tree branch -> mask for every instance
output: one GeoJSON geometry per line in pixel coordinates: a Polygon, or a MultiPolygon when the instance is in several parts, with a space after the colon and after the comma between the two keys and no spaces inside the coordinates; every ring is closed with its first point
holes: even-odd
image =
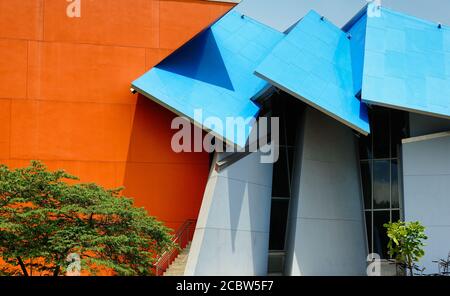
{"type": "Polygon", "coordinates": [[[60,266],[58,265],[57,265],[54,270],[53,275],[55,277],[57,277],[59,274],[60,270],[60,266]]]}
{"type": "Polygon", "coordinates": [[[24,277],[25,276],[29,276],[28,272],[25,265],[20,256],[18,256],[17,259],[22,271],[24,277]]]}

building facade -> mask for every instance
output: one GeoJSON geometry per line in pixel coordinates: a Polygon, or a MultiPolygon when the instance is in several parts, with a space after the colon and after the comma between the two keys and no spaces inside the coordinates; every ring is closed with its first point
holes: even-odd
{"type": "Polygon", "coordinates": [[[209,157],[207,153],[178,154],[172,151],[170,143],[173,132],[170,127],[174,114],[143,97],[130,94],[129,83],[231,8],[230,4],[206,1],[159,1],[137,0],[82,1],[80,18],[67,16],[68,2],[64,0],[1,0],[0,5],[0,106],[0,162],[13,167],[25,166],[33,159],[41,160],[51,169],[62,168],[80,177],[82,182],[96,182],[108,188],[125,187],[125,195],[135,198],[137,205],[146,207],[151,214],[166,222],[169,227],[176,229],[188,219],[196,220],[209,170],[209,157]]]}
{"type": "Polygon", "coordinates": [[[312,10],[285,32],[278,31],[245,15],[229,1],[133,0],[82,1],[80,18],[67,16],[67,2],[60,0],[0,0],[0,140],[0,162],[13,167],[24,166],[32,159],[43,160],[51,169],[62,168],[88,182],[96,182],[107,187],[126,187],[124,193],[176,231],[186,220],[197,220],[184,275],[366,275],[368,253],[376,253],[387,260],[387,238],[383,224],[393,220],[420,221],[427,227],[426,255],[420,263],[428,273],[437,272],[437,266],[431,261],[446,257],[450,250],[450,186],[450,28],[372,4],[365,7],[341,29],[312,10]],[[171,146],[176,129],[171,123],[178,115],[189,121],[192,134],[215,136],[212,146],[221,143],[226,147],[249,148],[253,136],[271,139],[253,151],[199,152],[189,143],[187,151],[177,153],[171,146]],[[264,118],[278,118],[276,133],[262,133],[256,123],[264,118]],[[231,132],[219,124],[231,117],[243,118],[243,132],[231,132]],[[275,162],[263,162],[263,157],[275,149],[279,152],[275,162]]]}

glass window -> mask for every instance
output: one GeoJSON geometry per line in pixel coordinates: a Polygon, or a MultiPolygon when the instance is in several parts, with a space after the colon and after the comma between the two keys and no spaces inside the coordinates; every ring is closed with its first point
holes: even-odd
{"type": "Polygon", "coordinates": [[[270,225],[270,231],[269,250],[285,250],[285,240],[287,224],[289,201],[288,199],[273,199],[272,202],[271,216],[270,225]]]}
{"type": "Polygon", "coordinates": [[[392,222],[397,222],[401,220],[400,211],[401,210],[393,210],[392,213],[392,222]]]}
{"type": "Polygon", "coordinates": [[[400,194],[399,189],[400,191],[399,184],[399,173],[398,171],[399,169],[397,160],[392,160],[391,163],[391,207],[394,208],[400,208],[400,194]]]}
{"type": "Polygon", "coordinates": [[[401,219],[401,196],[400,179],[399,153],[401,146],[401,140],[409,136],[408,113],[379,107],[374,107],[370,109],[370,117],[372,132],[368,137],[361,136],[359,140],[360,159],[361,167],[361,178],[363,189],[363,195],[368,237],[368,244],[370,248],[370,252],[378,253],[382,258],[387,258],[387,247],[388,239],[383,225],[391,220],[396,222],[401,219]]]}
{"type": "Polygon", "coordinates": [[[296,146],[296,139],[299,132],[299,119],[302,113],[300,112],[303,110],[303,106],[299,100],[292,100],[292,98],[287,98],[286,119],[287,146],[296,146]]]}
{"type": "Polygon", "coordinates": [[[371,135],[366,136],[362,135],[361,134],[359,141],[359,147],[360,159],[362,160],[371,159],[373,158],[372,151],[372,139],[371,135]]]}
{"type": "Polygon", "coordinates": [[[278,161],[274,164],[273,171],[272,197],[290,197],[289,179],[288,166],[287,152],[284,147],[280,147],[280,153],[278,161]]]}
{"type": "Polygon", "coordinates": [[[407,123],[408,119],[405,113],[397,110],[391,110],[391,131],[392,129],[391,136],[391,157],[394,158],[398,157],[399,147],[400,149],[402,139],[407,138],[409,133],[409,129],[407,123]]]}
{"type": "Polygon", "coordinates": [[[363,190],[364,204],[364,208],[367,209],[371,209],[372,207],[372,174],[371,161],[365,161],[361,163],[361,176],[363,184],[364,184],[362,190],[363,190]]]}
{"type": "MultiPolygon", "coordinates": [[[[295,149],[291,148],[288,148],[288,154],[289,164],[288,162],[289,168],[289,173],[291,177],[293,173],[294,163],[295,153],[295,149]]],[[[290,179],[289,181],[291,181],[290,179]]]]}
{"type": "Polygon", "coordinates": [[[391,190],[390,185],[390,160],[373,160],[373,203],[374,209],[390,209],[390,194],[391,190]]]}
{"type": "Polygon", "coordinates": [[[367,235],[368,243],[369,253],[372,253],[372,228],[373,230],[372,223],[372,211],[366,211],[365,213],[366,225],[367,231],[367,235]]]}
{"type": "Polygon", "coordinates": [[[374,244],[373,249],[375,253],[380,254],[384,258],[389,258],[387,250],[388,251],[387,247],[389,240],[386,233],[386,229],[384,226],[385,223],[389,223],[390,219],[390,211],[373,211],[373,239],[374,244]]]}
{"type": "Polygon", "coordinates": [[[272,116],[277,117],[281,117],[282,115],[282,105],[281,103],[282,99],[277,95],[276,94],[274,99],[273,97],[271,100],[271,108],[272,116]]]}
{"type": "MultiPolygon", "coordinates": [[[[289,103],[299,101],[293,100],[281,91],[280,93],[274,94],[272,98],[273,112],[272,116],[277,116],[280,120],[280,153],[278,161],[273,166],[272,203],[270,223],[269,246],[269,250],[274,254],[280,254],[284,256],[285,250],[285,243],[288,220],[288,216],[291,193],[290,184],[292,176],[293,165],[295,153],[295,138],[297,134],[297,123],[301,108],[301,105],[289,103]]],[[[273,262],[269,264],[269,268],[272,268],[273,262]]],[[[281,268],[278,272],[282,272],[281,268]]],[[[279,266],[274,269],[279,269],[279,266]]]]}
{"type": "Polygon", "coordinates": [[[374,158],[390,158],[390,133],[389,112],[382,110],[377,110],[373,112],[371,126],[372,130],[373,142],[373,153],[374,158]]]}
{"type": "Polygon", "coordinates": [[[279,118],[279,145],[283,147],[284,147],[287,145],[286,126],[285,119],[283,118],[279,118]]]}
{"type": "Polygon", "coordinates": [[[272,99],[272,117],[278,117],[279,119],[279,145],[281,146],[285,146],[287,145],[286,140],[287,135],[286,134],[286,118],[285,114],[286,112],[285,99],[283,99],[283,97],[279,95],[272,99]]]}

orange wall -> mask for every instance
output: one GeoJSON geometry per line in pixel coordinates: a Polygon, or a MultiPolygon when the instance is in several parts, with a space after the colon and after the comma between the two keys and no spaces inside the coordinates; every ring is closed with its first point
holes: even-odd
{"type": "Polygon", "coordinates": [[[66,14],[67,0],[0,0],[0,162],[13,167],[24,166],[32,159],[43,160],[51,169],[62,168],[80,177],[85,182],[96,182],[108,187],[126,186],[125,195],[134,197],[138,205],[146,207],[151,214],[159,218],[175,229],[186,219],[197,217],[208,172],[208,155],[204,153],[176,154],[171,151],[170,142],[173,132],[169,127],[174,114],[147,99],[130,93],[130,83],[157,63],[163,58],[229,9],[232,5],[205,1],[132,0],[81,0],[81,18],[68,18],[66,14]]]}

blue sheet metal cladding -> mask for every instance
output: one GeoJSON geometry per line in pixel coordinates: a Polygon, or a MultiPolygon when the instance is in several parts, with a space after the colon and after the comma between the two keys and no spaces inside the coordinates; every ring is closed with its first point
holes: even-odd
{"type": "Polygon", "coordinates": [[[367,21],[362,90],[362,100],[368,103],[441,117],[450,118],[450,27],[426,21],[386,9],[381,7],[381,13],[373,16],[369,13],[366,17],[367,21]]]}
{"type": "Polygon", "coordinates": [[[312,10],[284,34],[257,22],[233,10],[190,41],[133,83],[133,88],[177,113],[183,115],[227,142],[245,146],[254,121],[261,108],[252,100],[272,84],[363,134],[367,135],[370,130],[366,103],[417,112],[450,119],[450,27],[423,20],[369,4],[341,30],[312,10]],[[244,118],[245,133],[227,130],[227,118],[244,118]],[[204,120],[211,117],[218,117],[219,121],[204,120]],[[196,112],[201,112],[201,119],[196,112]]]}
{"type": "MultiPolygon", "coordinates": [[[[360,102],[355,95],[359,93],[358,84],[354,82],[351,38],[345,33],[315,12],[311,11],[294,27],[288,33],[285,37],[259,66],[256,70],[257,75],[297,98],[314,107],[363,134],[367,135],[370,131],[367,108],[365,104],[360,102]]],[[[361,64],[362,58],[358,59],[361,64]]]]}
{"type": "Polygon", "coordinates": [[[344,27],[344,30],[348,33],[351,38],[350,43],[351,47],[352,65],[353,80],[354,86],[354,90],[360,95],[362,88],[363,69],[364,63],[364,55],[366,35],[366,23],[367,19],[365,9],[359,13],[351,23],[352,23],[351,27],[347,28],[344,27]]]}
{"type": "Polygon", "coordinates": [[[260,108],[251,99],[270,85],[253,74],[256,67],[282,38],[283,34],[238,13],[233,10],[226,15],[175,52],[155,67],[132,83],[132,87],[139,92],[163,105],[176,113],[187,117],[203,128],[212,131],[215,135],[229,143],[233,143],[244,147],[252,127],[252,120],[259,114],[260,108]],[[245,119],[246,133],[226,130],[226,121],[228,117],[241,117],[245,119]],[[221,123],[213,120],[206,120],[212,117],[220,119],[221,123]],[[196,115],[201,110],[201,118],[196,115]]]}

